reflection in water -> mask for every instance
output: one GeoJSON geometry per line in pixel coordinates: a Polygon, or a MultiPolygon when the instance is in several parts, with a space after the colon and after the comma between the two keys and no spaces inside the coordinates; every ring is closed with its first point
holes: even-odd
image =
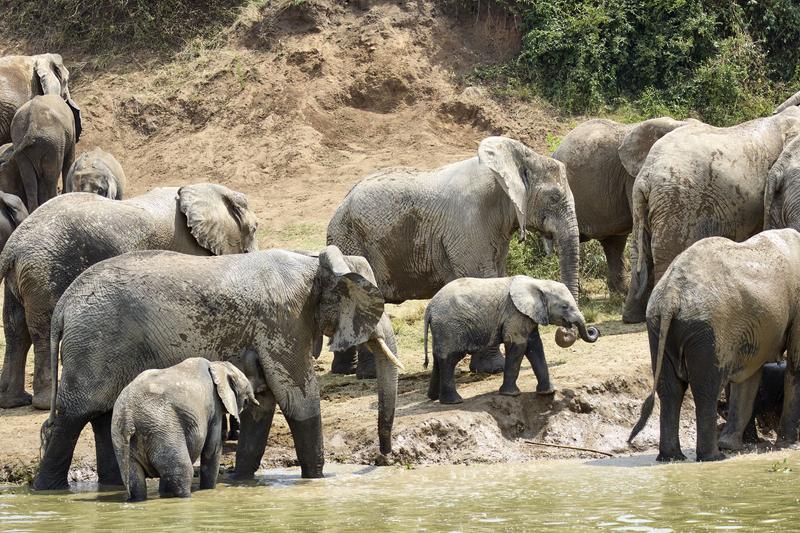
{"type": "Polygon", "coordinates": [[[712,529],[743,529],[796,530],[800,515],[797,490],[800,472],[800,452],[788,452],[741,457],[719,463],[654,465],[651,456],[584,462],[573,461],[496,465],[419,467],[414,469],[329,465],[324,480],[300,480],[298,468],[266,472],[258,481],[244,485],[219,484],[216,490],[194,492],[192,500],[158,499],[155,479],[149,486],[151,500],[134,504],[124,503],[123,492],[96,492],[94,485],[79,485],[69,492],[41,495],[19,488],[0,491],[0,528],[26,531],[87,529],[204,531],[269,529],[400,530],[450,531],[546,528],[627,531],[659,531],[712,529]]]}

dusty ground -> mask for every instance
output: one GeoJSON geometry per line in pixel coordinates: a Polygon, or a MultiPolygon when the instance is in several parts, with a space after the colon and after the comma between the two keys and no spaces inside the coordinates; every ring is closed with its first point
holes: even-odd
{"type": "MultiPolygon", "coordinates": [[[[261,245],[317,249],[324,244],[325,225],[339,201],[359,178],[384,166],[401,165],[430,168],[474,155],[479,140],[493,133],[516,137],[545,154],[550,140],[566,132],[571,124],[536,101],[519,94],[500,95],[469,80],[474,67],[502,62],[514,53],[520,39],[512,20],[490,12],[480,15],[447,11],[431,0],[408,2],[310,0],[254,3],[243,11],[237,22],[211,40],[194,40],[169,59],[148,56],[115,58],[63,54],[72,73],[72,94],[84,111],[84,134],[78,152],[100,146],[116,155],[127,172],[132,196],[155,186],[212,180],[246,192],[261,221],[261,245]]],[[[596,316],[604,336],[594,346],[579,342],[568,351],[555,347],[550,329],[543,335],[557,393],[551,398],[535,397],[533,372],[526,368],[520,381],[521,397],[511,398],[496,395],[501,378],[470,375],[464,362],[457,382],[466,402],[451,408],[426,400],[427,372],[422,369],[422,301],[391,308],[407,371],[402,375],[391,462],[483,462],[571,456],[579,452],[529,445],[523,438],[590,448],[616,453],[629,453],[625,440],[651,384],[646,337],[641,326],[622,326],[617,311],[596,316]]],[[[327,460],[372,463],[377,458],[375,382],[328,375],[329,353],[319,360],[327,460]]],[[[39,428],[48,413],[24,408],[0,411],[0,479],[24,479],[38,458],[39,428]]],[[[266,464],[291,464],[294,454],[287,426],[278,415],[265,459],[266,464]]],[[[90,475],[93,462],[91,431],[86,429],[73,462],[75,478],[90,475]]],[[[32,44],[5,42],[0,37],[0,54],[39,52],[32,44]]],[[[682,431],[687,448],[694,442],[689,401],[682,431]]],[[[651,423],[637,442],[646,447],[656,443],[657,423],[651,423]]]]}

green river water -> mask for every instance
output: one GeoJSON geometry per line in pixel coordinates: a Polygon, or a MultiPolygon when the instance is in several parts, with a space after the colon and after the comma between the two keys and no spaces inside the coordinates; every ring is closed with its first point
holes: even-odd
{"type": "Polygon", "coordinates": [[[632,531],[699,531],[723,529],[800,531],[800,452],[791,452],[741,456],[718,463],[654,465],[652,455],[589,461],[561,461],[518,464],[420,467],[414,468],[329,465],[323,480],[299,480],[299,469],[273,470],[261,473],[257,481],[246,485],[219,484],[215,490],[195,492],[190,500],[158,499],[156,482],[151,485],[150,500],[136,504],[124,503],[124,492],[97,492],[93,484],[79,484],[67,493],[33,494],[21,487],[0,489],[0,530],[35,531],[103,530],[116,531],[226,531],[251,530],[404,531],[591,530],[632,531]]]}

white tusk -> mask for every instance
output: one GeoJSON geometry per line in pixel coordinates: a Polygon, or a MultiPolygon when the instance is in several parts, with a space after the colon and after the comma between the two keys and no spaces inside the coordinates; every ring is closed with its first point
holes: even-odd
{"type": "Polygon", "coordinates": [[[378,338],[377,341],[380,347],[384,354],[389,360],[391,362],[401,370],[405,370],[403,365],[392,352],[388,346],[383,339],[378,338]]]}

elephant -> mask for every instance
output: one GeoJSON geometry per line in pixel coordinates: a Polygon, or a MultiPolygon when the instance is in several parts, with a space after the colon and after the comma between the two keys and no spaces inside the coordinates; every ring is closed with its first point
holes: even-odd
{"type": "Polygon", "coordinates": [[[461,278],[444,285],[429,302],[424,317],[424,337],[425,367],[428,367],[428,330],[433,334],[433,368],[430,378],[428,397],[443,404],[459,404],[463,400],[456,390],[454,378],[455,366],[466,354],[503,343],[505,347],[505,360],[504,379],[499,394],[515,396],[521,393],[516,384],[522,359],[525,354],[535,369],[538,364],[545,364],[537,373],[537,392],[547,394],[552,392],[543,351],[538,358],[531,356],[528,349],[530,336],[539,326],[553,323],[568,327],[576,327],[582,339],[593,344],[600,334],[595,327],[588,327],[573,296],[563,283],[547,280],[537,280],[521,274],[513,277],[493,278],[461,278]]]}
{"type": "MultiPolygon", "coordinates": [[[[577,298],[579,246],[574,202],[563,163],[537,153],[517,140],[494,136],[480,142],[477,156],[430,171],[401,168],[388,168],[366,177],[352,188],[336,211],[327,228],[327,243],[340,247],[344,253],[364,256],[371,263],[379,287],[387,302],[400,303],[408,299],[429,299],[448,282],[463,277],[498,277],[506,274],[506,257],[512,236],[517,229],[522,240],[528,230],[536,230],[554,239],[560,249],[560,278],[577,298]]],[[[335,353],[332,373],[351,373],[355,370],[359,377],[371,377],[370,363],[363,365],[363,356],[355,369],[353,351],[346,354],[335,353]]],[[[496,346],[490,356],[473,358],[473,370],[498,371],[504,367],[496,346]]],[[[560,332],[563,337],[574,333],[560,332]]]]}
{"type": "Polygon", "coordinates": [[[647,308],[647,326],[654,379],[653,390],[643,404],[641,415],[630,435],[629,442],[643,429],[653,409],[656,393],[660,402],[660,426],[659,461],[684,460],[679,438],[680,411],[687,385],[692,388],[697,418],[697,461],[724,459],[721,449],[737,450],[742,448],[743,433],[750,420],[764,364],[781,360],[785,350],[787,354],[782,415],[778,430],[778,445],[796,442],[800,417],[800,308],[800,234],[791,228],[765,231],[743,242],[737,242],[721,237],[711,237],[698,241],[678,256],[655,286],[647,308]],[[721,390],[730,381],[728,418],[721,435],[717,435],[717,408],[721,390]]]}
{"type": "Polygon", "coordinates": [[[113,199],[122,200],[126,183],[126,177],[121,165],[113,155],[97,147],[92,150],[81,154],[75,161],[70,168],[64,179],[64,192],[85,192],[98,194],[113,199]]]}
{"type": "Polygon", "coordinates": [[[28,213],[22,201],[15,195],[0,191],[0,252],[4,248],[6,243],[13,232],[27,217],[28,213]]]}
{"type": "Polygon", "coordinates": [[[99,479],[102,484],[118,484],[120,475],[110,442],[110,420],[113,404],[122,388],[144,370],[171,366],[192,356],[221,361],[251,348],[258,354],[267,389],[256,396],[261,406],[248,408],[240,416],[241,423],[234,476],[240,479],[250,479],[260,464],[277,403],[288,422],[303,478],[322,478],[324,462],[319,388],[313,368],[325,335],[329,337],[331,349],[341,350],[367,342],[375,352],[378,375],[378,433],[381,454],[390,454],[398,375],[395,339],[369,264],[361,257],[344,257],[336,247],[329,246],[316,257],[280,250],[214,257],[198,257],[163,251],[132,252],[99,263],[86,270],[66,289],[53,314],[51,366],[53,385],[50,416],[42,428],[43,459],[33,485],[37,489],[65,488],[74,446],[83,427],[90,422],[94,431],[99,479]],[[60,385],[57,379],[60,340],[62,369],[60,385]]]}
{"type": "MultiPolygon", "coordinates": [[[[782,411],[784,399],[784,385],[786,369],[786,361],[763,364],[760,382],[755,398],[751,417],[743,433],[742,441],[746,444],[756,444],[760,441],[756,424],[757,419],[760,427],[770,430],[777,430],[782,411]]],[[[729,384],[726,388],[726,402],[720,402],[719,412],[722,417],[727,419],[728,411],[727,398],[730,398],[730,387],[729,384]]]]}
{"type": "Polygon", "coordinates": [[[800,90],[798,92],[794,94],[777,107],[774,111],[774,115],[780,113],[786,109],[793,106],[800,106],[800,90]]]}
{"type": "Polygon", "coordinates": [[[17,167],[29,213],[57,194],[59,177],[66,176],[74,160],[74,147],[78,139],[75,119],[69,106],[57,95],[34,96],[19,108],[11,123],[11,132],[13,151],[11,155],[17,167]]]}
{"type": "Polygon", "coordinates": [[[62,98],[72,108],[78,124],[76,129],[80,131],[79,109],[71,99],[69,88],[69,70],[65,67],[61,55],[49,53],[31,56],[10,56],[0,57],[0,145],[11,142],[11,122],[18,109],[24,104],[38,95],[56,95],[62,98]]]}
{"type": "Polygon", "coordinates": [[[196,184],[177,188],[157,188],[143,195],[120,201],[108,199],[95,194],[69,193],[53,199],[34,212],[14,231],[0,257],[0,276],[5,279],[3,319],[6,344],[4,364],[0,381],[0,407],[7,408],[31,404],[32,397],[24,390],[26,356],[32,342],[34,347],[33,406],[42,409],[49,409],[50,383],[49,353],[52,311],[63,292],[76,277],[88,267],[102,260],[133,250],[162,249],[197,255],[240,253],[258,249],[255,234],[258,224],[243,194],[215,184],[196,184]]]}
{"type": "Polygon", "coordinates": [[[688,124],[665,135],[655,143],[649,151],[640,150],[620,151],[625,166],[640,167],[632,192],[635,239],[631,246],[632,276],[623,314],[623,321],[633,323],[644,321],[647,301],[651,290],[677,255],[702,238],[716,236],[742,241],[763,229],[765,188],[770,170],[800,130],[800,107],[790,107],[778,114],[726,128],[721,128],[701,123],[688,124]]]}
{"type": "Polygon", "coordinates": [[[690,122],[675,120],[669,117],[661,117],[633,124],[622,124],[608,119],[591,119],[580,124],[566,135],[551,156],[565,165],[569,186],[574,198],[580,242],[596,239],[602,245],[608,266],[608,286],[610,290],[624,294],[628,291],[629,274],[625,262],[625,248],[633,223],[630,207],[631,193],[636,173],[629,173],[622,163],[619,150],[625,135],[631,135],[628,146],[649,150],[653,143],[667,133],[690,122]]]}
{"type": "Polygon", "coordinates": [[[767,179],[764,195],[764,229],[777,229],[788,227],[800,231],[800,135],[788,143],[786,147],[770,170],[767,179]]]}
{"type": "Polygon", "coordinates": [[[111,439],[129,501],[141,501],[147,498],[146,477],[159,477],[159,493],[163,496],[190,497],[194,463],[200,457],[200,489],[213,489],[216,485],[222,448],[221,430],[223,417],[228,413],[237,418],[243,409],[250,404],[258,405],[252,385],[245,374],[229,362],[211,361],[201,358],[189,358],[169,368],[145,370],[123,388],[114,404],[111,422],[111,439]]]}

